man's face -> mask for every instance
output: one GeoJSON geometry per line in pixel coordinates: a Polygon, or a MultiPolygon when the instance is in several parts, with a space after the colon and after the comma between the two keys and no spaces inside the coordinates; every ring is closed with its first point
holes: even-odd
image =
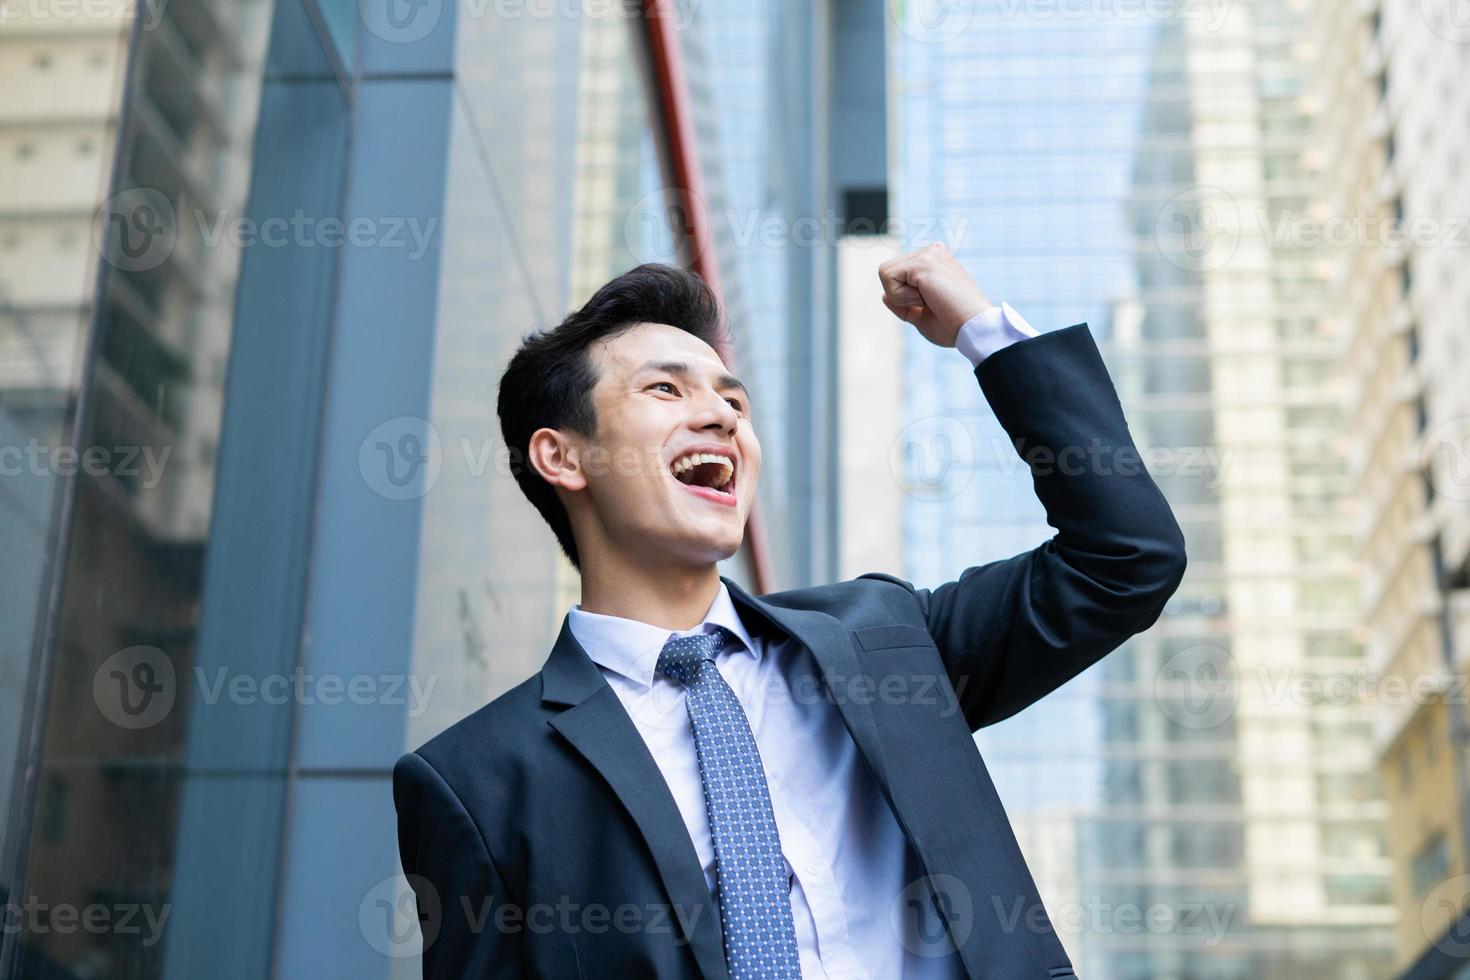
{"type": "Polygon", "coordinates": [[[749,398],[709,344],[668,324],[642,324],[590,347],[587,354],[598,377],[592,396],[598,425],[595,439],[575,441],[582,455],[588,499],[610,545],[623,551],[646,551],[649,556],[697,566],[727,558],[738,550],[756,491],[761,461],[760,446],[751,424],[749,398]]]}

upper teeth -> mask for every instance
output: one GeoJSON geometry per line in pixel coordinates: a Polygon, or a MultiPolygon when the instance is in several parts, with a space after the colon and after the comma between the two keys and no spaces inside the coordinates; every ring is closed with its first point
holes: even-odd
{"type": "Polygon", "coordinates": [[[671,467],[671,471],[676,475],[682,473],[695,466],[707,463],[718,463],[724,468],[724,473],[719,483],[725,483],[733,472],[733,465],[727,457],[711,453],[692,453],[677,460],[671,467]]]}

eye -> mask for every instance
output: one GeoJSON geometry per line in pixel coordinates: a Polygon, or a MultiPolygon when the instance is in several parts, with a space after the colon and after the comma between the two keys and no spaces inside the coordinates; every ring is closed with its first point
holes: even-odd
{"type": "Polygon", "coordinates": [[[671,382],[663,381],[649,386],[649,390],[661,387],[665,387],[669,389],[671,393],[676,394],[678,393],[677,389],[671,382]]]}
{"type": "Polygon", "coordinates": [[[737,412],[744,412],[744,405],[739,399],[731,398],[726,400],[737,412]]]}

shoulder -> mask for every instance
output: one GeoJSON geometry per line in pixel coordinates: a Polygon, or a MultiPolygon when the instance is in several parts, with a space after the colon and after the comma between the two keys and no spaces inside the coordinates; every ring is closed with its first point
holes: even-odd
{"type": "Polygon", "coordinates": [[[394,776],[420,771],[426,765],[438,779],[453,787],[472,780],[482,780],[525,764],[535,753],[539,739],[545,737],[547,710],[541,706],[542,674],[535,674],[431,738],[414,750],[399,757],[394,776]]]}
{"type": "Polygon", "coordinates": [[[761,601],[778,608],[820,612],[836,619],[850,629],[902,622],[922,621],[922,616],[913,587],[903,579],[883,573],[869,573],[853,578],[827,584],[760,595],[761,601]]]}

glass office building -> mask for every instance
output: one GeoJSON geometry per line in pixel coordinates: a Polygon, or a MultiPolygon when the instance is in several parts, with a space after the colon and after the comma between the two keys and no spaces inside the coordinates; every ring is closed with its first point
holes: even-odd
{"type": "MultiPolygon", "coordinates": [[[[826,576],[825,554],[802,536],[825,491],[808,446],[820,442],[827,395],[802,380],[822,354],[805,327],[825,314],[823,249],[732,235],[733,222],[808,214],[828,192],[823,153],[784,130],[820,132],[827,112],[822,14],[790,5],[690,3],[665,6],[683,73],[670,73],[637,6],[177,0],[98,15],[95,6],[30,5],[0,33],[0,168],[0,428],[5,452],[0,517],[8,567],[0,614],[0,887],[7,911],[0,974],[18,977],[415,976],[417,944],[411,897],[398,871],[389,775],[395,758],[538,669],[575,593],[575,577],[506,469],[494,407],[499,371],[524,332],[553,324],[607,279],[641,261],[704,262],[725,282],[737,358],[767,442],[762,508],[770,514],[778,585],[826,576]],[[670,115],[695,107],[698,166],[716,226],[711,255],[693,255],[670,115]]],[[[726,573],[756,585],[738,555],[726,573]]]]}
{"type": "MultiPolygon", "coordinates": [[[[1301,214],[1310,189],[1299,166],[1308,125],[1301,115],[1301,14],[1285,3],[1259,2],[1215,7],[916,5],[895,33],[896,211],[914,224],[944,216],[960,231],[950,244],[994,300],[1006,299],[1041,330],[1088,321],[1117,386],[1135,438],[1185,530],[1191,568],[1160,621],[1039,705],[977,736],[1040,886],[1081,975],[1112,980],[1156,978],[1375,977],[1389,973],[1393,919],[1368,705],[1312,702],[1281,693],[1280,678],[1350,677],[1364,666],[1357,635],[1347,474],[1332,337],[1316,322],[1322,285],[1310,250],[1268,235],[1284,215],[1301,214]]],[[[908,573],[931,586],[976,563],[1017,553],[1051,536],[1029,482],[968,375],[917,341],[906,364],[909,413],[966,450],[929,495],[913,495],[907,506],[908,573]]]]}

